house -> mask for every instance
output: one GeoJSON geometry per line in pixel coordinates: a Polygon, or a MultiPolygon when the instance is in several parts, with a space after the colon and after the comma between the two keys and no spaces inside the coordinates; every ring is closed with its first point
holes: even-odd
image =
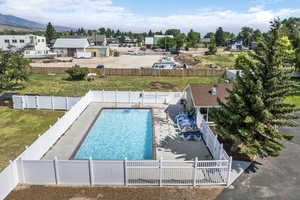
{"type": "Polygon", "coordinates": [[[46,44],[46,38],[42,36],[30,35],[1,35],[0,38],[0,49],[4,51],[11,50],[24,52],[24,57],[31,58],[40,58],[49,57],[53,57],[57,54],[52,53],[46,44]]]}
{"type": "Polygon", "coordinates": [[[94,34],[93,36],[89,36],[88,39],[90,43],[91,44],[97,46],[106,46],[107,44],[107,39],[105,35],[98,35],[94,34]]]}
{"type": "Polygon", "coordinates": [[[206,121],[209,121],[209,109],[218,108],[220,108],[218,101],[219,98],[222,102],[226,102],[229,95],[228,89],[232,89],[233,85],[231,84],[190,84],[185,88],[184,92],[186,103],[186,108],[187,110],[198,109],[203,116],[206,121]]]}
{"type": "Polygon", "coordinates": [[[174,38],[174,36],[172,35],[154,35],[154,37],[146,37],[145,40],[145,44],[147,48],[149,48],[158,47],[159,43],[160,40],[164,38],[174,38]]]}
{"type": "Polygon", "coordinates": [[[86,52],[86,50],[90,45],[90,44],[87,38],[60,38],[56,40],[54,44],[53,49],[58,55],[62,56],[73,57],[83,52],[86,52]]]}
{"type": "Polygon", "coordinates": [[[91,52],[91,56],[94,57],[106,57],[110,56],[110,47],[106,46],[90,46],[86,48],[86,52],[91,52]]]}
{"type": "Polygon", "coordinates": [[[243,70],[226,70],[226,71],[225,75],[227,79],[232,80],[236,80],[238,74],[238,72],[241,76],[243,72],[243,70]]]}
{"type": "Polygon", "coordinates": [[[234,41],[231,45],[231,50],[236,51],[244,50],[243,49],[243,41],[237,40],[238,41],[234,41]]]}

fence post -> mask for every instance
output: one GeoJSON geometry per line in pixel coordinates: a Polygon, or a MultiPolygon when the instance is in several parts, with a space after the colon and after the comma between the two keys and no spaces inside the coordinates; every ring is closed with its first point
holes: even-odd
{"type": "Polygon", "coordinates": [[[102,90],[102,102],[104,102],[104,90],[102,90]]]}
{"type": "Polygon", "coordinates": [[[142,106],[144,106],[144,89],[142,92],[142,106]]]}
{"type": "Polygon", "coordinates": [[[94,175],[93,166],[93,162],[92,158],[89,158],[89,163],[88,161],[89,169],[90,181],[90,185],[93,186],[94,184],[94,175]]]}
{"type": "Polygon", "coordinates": [[[67,96],[66,98],[66,110],[68,110],[69,104],[69,100],[67,96]]]}
{"type": "Polygon", "coordinates": [[[126,156],[123,163],[124,165],[124,185],[127,186],[128,184],[127,169],[127,158],[126,156]]]}
{"type": "Polygon", "coordinates": [[[197,169],[198,159],[196,156],[194,163],[193,179],[193,186],[196,186],[198,184],[196,183],[197,177],[197,169]]]}
{"type": "Polygon", "coordinates": [[[23,159],[21,158],[19,158],[21,172],[21,176],[22,180],[21,183],[25,184],[26,182],[25,175],[24,166],[23,159]]]}
{"type": "Polygon", "coordinates": [[[60,184],[59,183],[59,177],[58,164],[58,160],[56,156],[53,162],[54,166],[55,177],[56,185],[60,184]]]}
{"type": "Polygon", "coordinates": [[[232,164],[232,157],[230,157],[228,161],[228,170],[227,179],[227,183],[226,187],[229,187],[230,185],[230,175],[232,164]]]}
{"type": "Polygon", "coordinates": [[[163,158],[161,156],[161,159],[159,161],[159,179],[160,177],[159,182],[159,186],[162,186],[162,178],[163,174],[161,173],[163,173],[162,166],[163,168],[162,163],[163,158]]]}
{"type": "Polygon", "coordinates": [[[129,104],[131,107],[131,91],[129,91],[128,95],[129,95],[128,99],[129,97],[129,104]]]}
{"type": "Polygon", "coordinates": [[[155,104],[159,103],[158,102],[158,94],[159,93],[155,92],[155,104]]]}
{"type": "Polygon", "coordinates": [[[36,109],[39,109],[39,98],[40,97],[36,96],[36,109]]]}
{"type": "Polygon", "coordinates": [[[219,160],[222,160],[223,154],[223,144],[220,144],[219,153],[219,160]]]}
{"type": "Polygon", "coordinates": [[[214,159],[215,160],[216,160],[216,156],[215,151],[216,153],[215,149],[217,141],[217,137],[215,134],[213,138],[214,138],[213,148],[212,151],[214,152],[212,152],[214,159]]]}
{"type": "Polygon", "coordinates": [[[55,97],[51,96],[51,102],[52,110],[56,109],[55,108],[54,102],[54,98],[55,97]]]}
{"type": "Polygon", "coordinates": [[[24,110],[26,106],[26,104],[24,96],[21,97],[22,101],[22,109],[24,110]]]}
{"type": "Polygon", "coordinates": [[[115,107],[117,107],[117,91],[115,91],[115,107]]]}

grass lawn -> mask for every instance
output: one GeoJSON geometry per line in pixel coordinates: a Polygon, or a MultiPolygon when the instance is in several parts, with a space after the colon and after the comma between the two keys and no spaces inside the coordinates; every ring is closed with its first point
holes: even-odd
{"type": "Polygon", "coordinates": [[[285,103],[295,104],[297,109],[300,109],[300,79],[294,79],[295,83],[296,81],[297,87],[297,91],[295,95],[287,98],[285,99],[285,103]]]}
{"type": "Polygon", "coordinates": [[[14,160],[19,154],[25,150],[25,146],[32,144],[37,137],[48,129],[50,125],[55,123],[58,117],[61,117],[65,112],[54,111],[32,110],[15,110],[5,107],[0,107],[0,171],[5,168],[8,164],[9,160],[14,160]]]}
{"type": "Polygon", "coordinates": [[[202,62],[202,63],[206,65],[209,64],[216,64],[220,66],[222,68],[234,68],[235,62],[236,57],[237,59],[237,55],[223,54],[225,55],[207,55],[201,56],[202,62]]]}
{"type": "Polygon", "coordinates": [[[112,91],[116,90],[125,91],[180,91],[190,83],[213,83],[222,82],[222,78],[216,77],[184,77],[186,78],[178,77],[145,77],[137,76],[133,77],[117,76],[112,76],[104,78],[96,78],[96,80],[91,82],[85,81],[70,81],[66,80],[68,75],[56,75],[54,76],[42,74],[31,75],[29,82],[25,83],[25,88],[23,89],[13,91],[21,94],[30,93],[37,93],[41,95],[66,96],[82,96],[90,90],[103,90],[112,91]]]}

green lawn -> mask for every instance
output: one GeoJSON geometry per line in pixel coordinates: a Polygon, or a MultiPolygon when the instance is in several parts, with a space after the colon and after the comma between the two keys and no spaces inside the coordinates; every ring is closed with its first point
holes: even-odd
{"type": "Polygon", "coordinates": [[[207,64],[216,64],[220,66],[222,68],[234,68],[235,62],[236,57],[237,59],[237,55],[223,54],[225,55],[207,55],[201,56],[202,63],[206,65],[207,64]]]}
{"type": "Polygon", "coordinates": [[[125,91],[143,91],[141,90],[150,91],[180,91],[190,83],[213,83],[222,82],[222,79],[218,77],[190,77],[186,78],[178,77],[134,77],[117,76],[102,78],[96,78],[96,80],[91,82],[85,81],[70,81],[66,80],[68,75],[58,75],[54,76],[42,74],[36,75],[31,75],[29,82],[25,83],[25,88],[20,90],[13,91],[21,94],[30,93],[37,93],[41,95],[66,96],[82,96],[90,90],[103,90],[112,91],[116,90],[125,91]]]}
{"type": "Polygon", "coordinates": [[[37,137],[48,129],[50,125],[55,123],[58,117],[61,117],[65,112],[54,111],[34,110],[15,110],[5,107],[0,107],[0,171],[7,166],[9,160],[14,160],[19,154],[25,150],[25,146],[32,144],[37,137]]]}

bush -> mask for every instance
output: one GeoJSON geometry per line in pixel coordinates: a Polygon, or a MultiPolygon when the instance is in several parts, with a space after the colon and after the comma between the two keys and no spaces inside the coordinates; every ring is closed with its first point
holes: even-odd
{"type": "Polygon", "coordinates": [[[87,75],[89,72],[87,68],[82,68],[78,65],[76,65],[71,68],[67,70],[66,69],[66,73],[68,73],[70,77],[71,80],[84,80],[84,79],[87,75]]]}
{"type": "Polygon", "coordinates": [[[212,42],[214,43],[211,43],[210,47],[209,45],[209,52],[208,50],[209,55],[213,55],[217,53],[217,48],[216,43],[212,42]]]}

